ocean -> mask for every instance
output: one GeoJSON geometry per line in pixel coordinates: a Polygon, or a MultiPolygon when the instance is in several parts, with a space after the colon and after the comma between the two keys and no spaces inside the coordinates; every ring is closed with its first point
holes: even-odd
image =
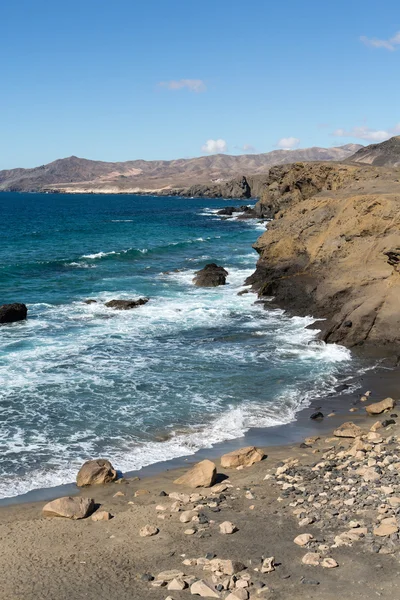
{"type": "MultiPolygon", "coordinates": [[[[287,316],[284,311],[259,304],[254,294],[238,295],[246,277],[254,271],[258,255],[251,247],[266,225],[253,220],[224,219],[215,212],[228,202],[221,200],[123,195],[81,195],[2,193],[0,199],[0,303],[23,302],[28,305],[28,321],[0,326],[0,498],[73,481],[82,462],[93,457],[109,458],[119,471],[134,470],[159,461],[190,454],[224,440],[238,438],[251,427],[269,427],[294,421],[298,412],[316,398],[328,393],[353,370],[353,359],[348,349],[316,341],[316,330],[305,329],[314,319],[287,316]],[[226,286],[210,289],[196,287],[191,283],[195,271],[213,261],[229,270],[226,286]],[[131,311],[117,311],[103,306],[110,299],[134,299],[145,296],[151,298],[147,304],[131,311]],[[98,302],[85,305],[88,298],[98,302]]],[[[244,203],[230,200],[229,205],[244,203]]]]}

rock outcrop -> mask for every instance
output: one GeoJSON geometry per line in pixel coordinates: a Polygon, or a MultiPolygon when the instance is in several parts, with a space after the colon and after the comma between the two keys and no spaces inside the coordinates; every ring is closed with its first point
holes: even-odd
{"type": "Polygon", "coordinates": [[[106,302],[105,306],[119,310],[129,310],[141,306],[145,304],[149,301],[149,298],[140,298],[137,300],[117,300],[117,299],[106,302]]]}
{"type": "Polygon", "coordinates": [[[14,303],[12,304],[7,304],[0,306],[0,324],[7,323],[11,323],[27,319],[27,308],[25,304],[19,303],[14,303]]]}
{"type": "Polygon", "coordinates": [[[210,263],[212,264],[207,264],[204,268],[196,272],[192,282],[199,287],[215,287],[226,284],[226,277],[228,276],[228,272],[221,266],[216,265],[215,263],[210,263]]]}
{"type": "Polygon", "coordinates": [[[96,459],[87,461],[83,464],[78,473],[76,482],[78,487],[82,487],[97,484],[103,484],[108,483],[117,479],[117,472],[109,461],[105,459],[96,459]]]}
{"type": "Polygon", "coordinates": [[[61,517],[76,520],[85,518],[93,512],[94,508],[94,500],[89,498],[71,497],[63,497],[47,503],[43,508],[42,511],[45,516],[52,517],[61,517]]]}
{"type": "Polygon", "coordinates": [[[259,295],[273,297],[276,304],[299,314],[325,318],[326,322],[317,324],[322,328],[321,338],[329,342],[337,342],[350,347],[364,345],[374,351],[378,345],[387,353],[400,347],[400,312],[397,305],[400,292],[400,192],[399,174],[396,170],[352,164],[316,163],[299,163],[272,169],[266,191],[256,207],[259,215],[273,218],[266,231],[254,245],[260,256],[256,271],[247,281],[259,295]]]}
{"type": "Polygon", "coordinates": [[[216,466],[212,461],[206,459],[198,463],[190,470],[178,479],[174,481],[175,484],[182,485],[193,488],[202,487],[211,487],[215,483],[217,471],[216,466]]]}

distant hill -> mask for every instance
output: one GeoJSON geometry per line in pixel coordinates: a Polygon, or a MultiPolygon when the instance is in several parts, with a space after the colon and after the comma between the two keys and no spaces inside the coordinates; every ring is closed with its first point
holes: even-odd
{"type": "Polygon", "coordinates": [[[250,176],[260,174],[265,174],[267,169],[273,165],[284,164],[301,161],[344,161],[363,146],[352,144],[348,144],[340,147],[326,148],[317,147],[295,150],[276,150],[268,153],[236,156],[222,154],[189,159],[180,159],[168,161],[152,161],[138,160],[114,163],[88,160],[73,156],[31,169],[20,168],[0,171],[0,191],[61,191],[82,193],[87,192],[119,192],[136,193],[143,192],[166,193],[170,190],[185,189],[201,184],[220,184],[242,175],[250,176]]]}
{"type": "Polygon", "coordinates": [[[363,163],[376,166],[396,167],[400,165],[400,136],[397,136],[378,144],[373,144],[366,147],[363,147],[356,152],[349,160],[352,162],[363,163]]]}

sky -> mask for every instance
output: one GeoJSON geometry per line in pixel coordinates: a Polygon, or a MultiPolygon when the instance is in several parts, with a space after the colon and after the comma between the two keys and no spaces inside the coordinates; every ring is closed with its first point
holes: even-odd
{"type": "Polygon", "coordinates": [[[337,0],[329,3],[313,0],[274,2],[266,0],[145,0],[114,0],[108,3],[101,0],[0,0],[0,169],[37,166],[70,155],[99,160],[112,161],[186,158],[222,152],[232,154],[268,152],[275,149],[379,142],[400,133],[400,5],[398,0],[337,0]]]}

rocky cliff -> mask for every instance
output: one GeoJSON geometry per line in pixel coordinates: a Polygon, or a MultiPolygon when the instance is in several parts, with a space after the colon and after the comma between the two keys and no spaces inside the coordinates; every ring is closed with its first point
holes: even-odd
{"type": "Polygon", "coordinates": [[[352,156],[348,160],[352,162],[363,163],[376,166],[399,167],[400,165],[400,136],[396,136],[384,142],[378,144],[374,144],[361,148],[352,156]]]}
{"type": "Polygon", "coordinates": [[[256,272],[247,280],[261,296],[272,296],[277,304],[302,315],[310,314],[326,319],[321,325],[323,339],[329,342],[338,342],[350,347],[359,346],[384,349],[386,353],[400,349],[400,170],[353,164],[299,163],[271,170],[264,193],[257,206],[258,214],[272,218],[267,230],[257,241],[254,247],[260,254],[256,272]]]}

